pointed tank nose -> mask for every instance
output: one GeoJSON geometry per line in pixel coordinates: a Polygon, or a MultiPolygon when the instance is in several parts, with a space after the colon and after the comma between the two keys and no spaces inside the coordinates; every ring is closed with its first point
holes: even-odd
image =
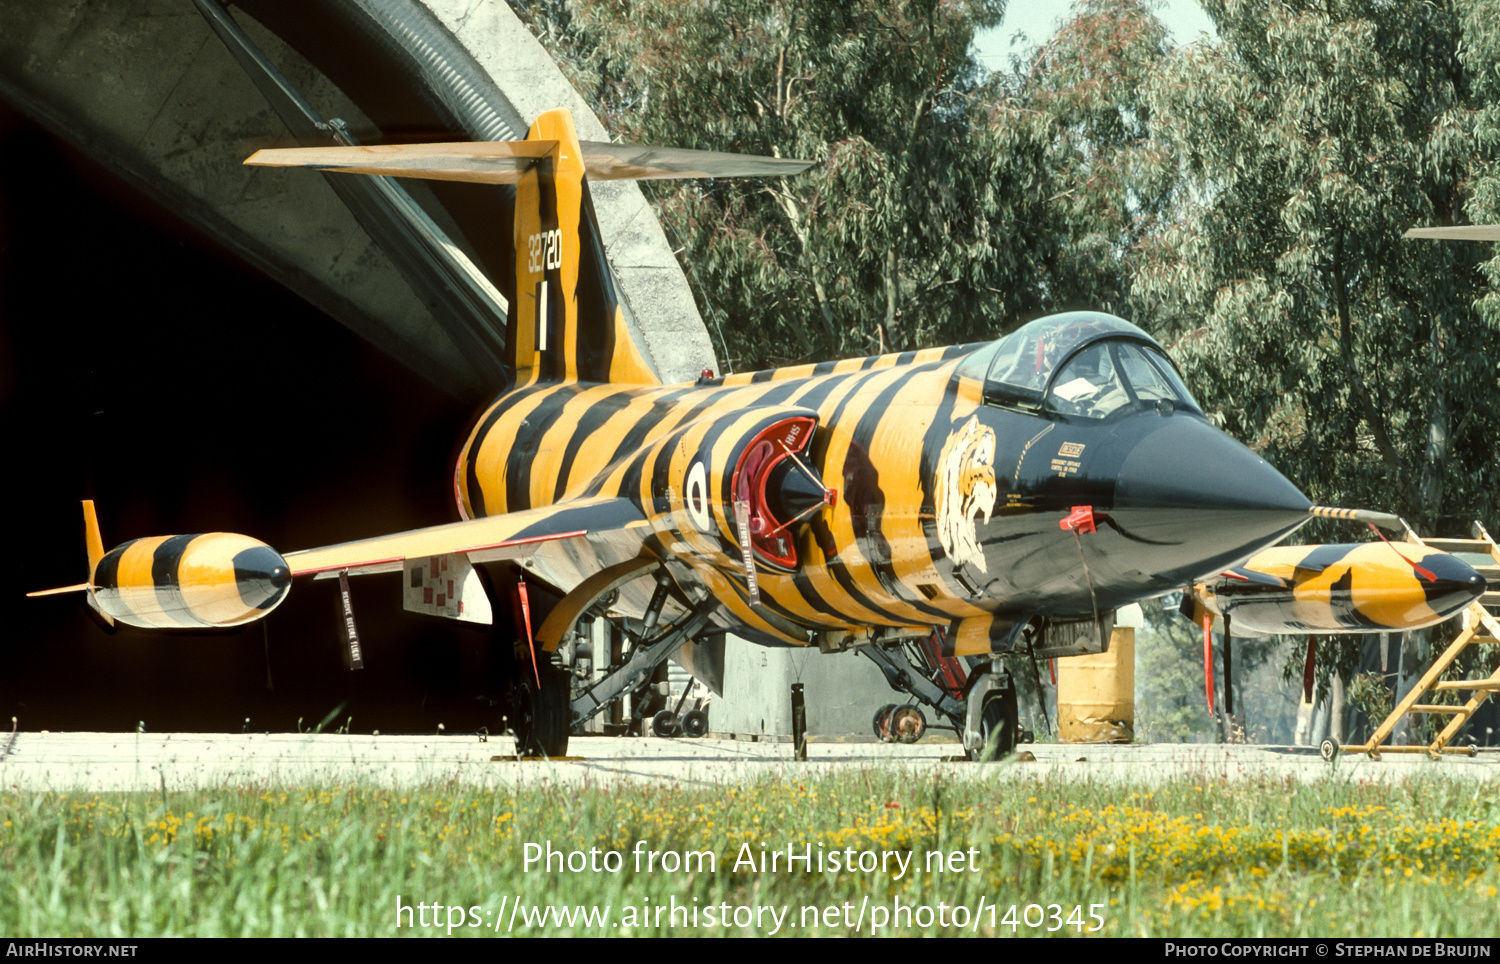
{"type": "Polygon", "coordinates": [[[1163,419],[1159,428],[1139,440],[1125,456],[1117,478],[1111,526],[1130,542],[1131,567],[1161,585],[1181,585],[1229,566],[1287,536],[1309,520],[1310,501],[1288,480],[1248,448],[1198,418],[1178,415],[1163,419]]]}
{"type": "Polygon", "coordinates": [[[1434,613],[1446,618],[1460,611],[1485,593],[1488,587],[1486,578],[1465,561],[1447,553],[1431,553],[1417,560],[1419,566],[1428,571],[1420,581],[1426,604],[1434,613]]]}

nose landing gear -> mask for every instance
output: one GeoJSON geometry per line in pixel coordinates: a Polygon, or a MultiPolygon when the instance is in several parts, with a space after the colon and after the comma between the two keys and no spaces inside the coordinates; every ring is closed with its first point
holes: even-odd
{"type": "MultiPolygon", "coordinates": [[[[892,688],[908,695],[937,713],[942,728],[950,728],[960,735],[967,758],[977,761],[999,760],[1010,756],[1019,742],[1030,741],[1019,724],[1016,688],[1010,674],[996,663],[982,663],[965,670],[960,660],[942,655],[941,636],[937,634],[923,644],[866,647],[861,651],[879,666],[892,688]]],[[[875,736],[882,742],[914,743],[927,731],[927,719],[919,706],[888,704],[879,708],[871,722],[875,736]]]]}

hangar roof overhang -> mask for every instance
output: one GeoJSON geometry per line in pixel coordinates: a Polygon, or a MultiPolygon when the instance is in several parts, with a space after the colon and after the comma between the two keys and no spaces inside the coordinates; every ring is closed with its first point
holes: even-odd
{"type": "MultiPolygon", "coordinates": [[[[464,330],[440,290],[415,288],[396,258],[375,241],[325,180],[296,172],[246,168],[240,162],[257,148],[293,143],[283,122],[190,0],[101,0],[79,5],[0,0],[0,95],[169,209],[440,387],[464,399],[482,399],[497,388],[474,343],[497,334],[464,330]]],[[[230,12],[247,37],[324,118],[341,118],[360,142],[518,138],[543,110],[568,106],[584,139],[608,140],[606,132],[541,46],[503,0],[305,0],[295,5],[266,0],[241,0],[230,12]]],[[[649,359],[666,383],[689,380],[713,362],[713,350],[689,290],[657,220],[634,183],[594,184],[595,203],[628,314],[649,359]]],[[[512,256],[509,224],[499,219],[492,187],[401,184],[437,229],[483,273],[494,278],[512,256]]]]}

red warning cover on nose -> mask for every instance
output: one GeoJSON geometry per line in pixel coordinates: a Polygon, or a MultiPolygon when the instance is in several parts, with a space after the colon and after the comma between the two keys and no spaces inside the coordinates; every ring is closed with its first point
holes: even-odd
{"type": "Polygon", "coordinates": [[[1097,530],[1092,506],[1078,506],[1072,508],[1070,514],[1059,522],[1059,527],[1065,530],[1083,533],[1093,533],[1097,530]]]}

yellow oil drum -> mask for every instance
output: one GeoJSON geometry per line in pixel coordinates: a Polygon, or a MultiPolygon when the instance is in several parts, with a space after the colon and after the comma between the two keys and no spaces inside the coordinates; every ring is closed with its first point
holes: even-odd
{"type": "Polygon", "coordinates": [[[1135,631],[1134,627],[1117,625],[1112,632],[1107,651],[1099,654],[1068,657],[1057,659],[1057,714],[1061,741],[1073,743],[1128,743],[1134,739],[1134,687],[1135,631]]]}

